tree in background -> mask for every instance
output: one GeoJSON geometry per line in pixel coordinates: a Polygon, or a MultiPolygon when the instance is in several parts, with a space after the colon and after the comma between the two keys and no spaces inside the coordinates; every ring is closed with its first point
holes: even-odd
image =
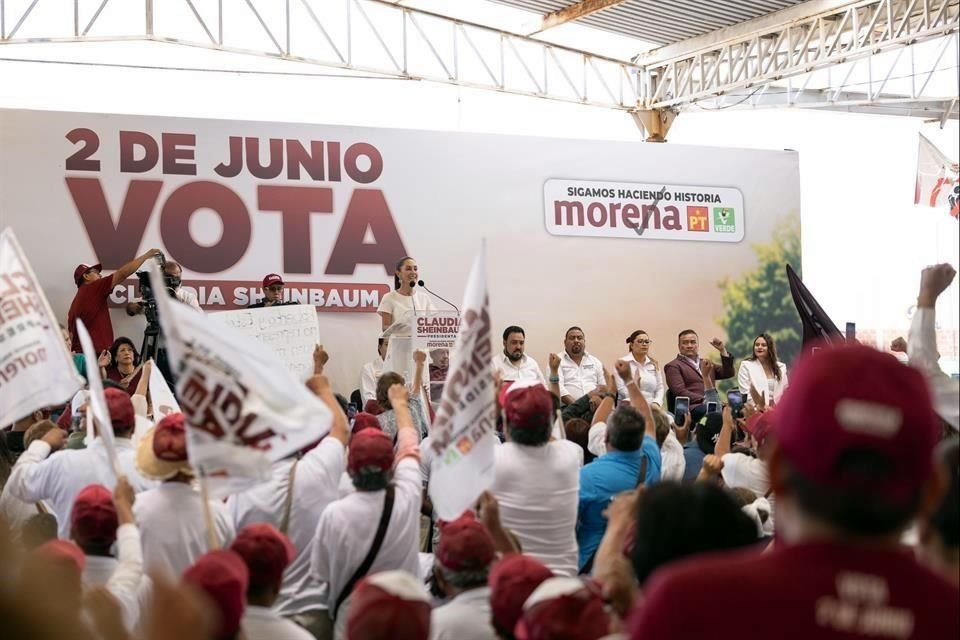
{"type": "Polygon", "coordinates": [[[720,282],[724,312],[718,323],[727,333],[727,348],[738,360],[750,355],[754,338],[761,333],[769,333],[775,341],[778,358],[789,365],[801,351],[802,327],[793,302],[784,266],[789,263],[800,275],[801,251],[800,224],[799,215],[791,215],[776,226],[771,243],[754,245],[758,266],[737,280],[726,278],[720,282]]]}

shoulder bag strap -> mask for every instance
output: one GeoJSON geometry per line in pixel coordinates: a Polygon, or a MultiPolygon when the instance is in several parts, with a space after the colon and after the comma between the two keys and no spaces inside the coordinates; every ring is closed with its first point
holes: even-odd
{"type": "Polygon", "coordinates": [[[287,493],[284,508],[284,513],[279,530],[286,535],[288,531],[291,513],[294,491],[294,484],[296,475],[296,471],[299,459],[294,461],[289,474],[287,493]]]}
{"type": "Polygon", "coordinates": [[[390,484],[386,489],[385,502],[376,533],[371,547],[363,561],[339,594],[332,612],[332,619],[336,620],[339,609],[345,600],[349,596],[359,580],[363,578],[370,569],[382,545],[393,509],[395,492],[394,486],[390,484]]]}

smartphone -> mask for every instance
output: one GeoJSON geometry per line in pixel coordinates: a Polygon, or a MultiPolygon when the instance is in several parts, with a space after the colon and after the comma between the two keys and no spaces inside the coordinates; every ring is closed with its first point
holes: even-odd
{"type": "Polygon", "coordinates": [[[711,401],[706,403],[706,414],[716,413],[719,408],[719,402],[711,401]]]}
{"type": "Polygon", "coordinates": [[[689,415],[689,397],[683,396],[675,397],[674,412],[676,422],[681,422],[684,415],[689,415]]]}
{"type": "Polygon", "coordinates": [[[734,417],[738,418],[743,417],[744,400],[742,393],[737,390],[732,390],[727,392],[727,399],[734,417]]]}
{"type": "Polygon", "coordinates": [[[852,322],[847,322],[845,328],[845,336],[848,341],[855,341],[856,337],[856,323],[852,322]]]}

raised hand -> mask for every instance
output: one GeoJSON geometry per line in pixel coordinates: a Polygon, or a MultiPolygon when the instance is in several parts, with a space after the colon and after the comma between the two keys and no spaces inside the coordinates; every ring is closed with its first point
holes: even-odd
{"type": "Polygon", "coordinates": [[[50,445],[52,451],[56,451],[64,447],[67,437],[67,432],[59,428],[54,428],[47,432],[40,440],[50,445]]]}
{"type": "Polygon", "coordinates": [[[711,345],[715,347],[723,356],[727,354],[726,346],[724,341],[718,338],[713,338],[711,341],[711,345]]]}
{"type": "Polygon", "coordinates": [[[325,350],[322,344],[316,344],[313,352],[314,372],[316,374],[321,374],[325,365],[329,360],[329,355],[325,350]]]}
{"type": "Polygon", "coordinates": [[[710,454],[705,456],[703,463],[703,469],[705,473],[711,476],[715,476],[720,475],[724,466],[722,459],[718,456],[710,454]]]}
{"type": "Polygon", "coordinates": [[[548,361],[551,372],[558,372],[561,362],[560,356],[554,353],[550,353],[549,356],[548,361]]]}
{"type": "Polygon", "coordinates": [[[948,288],[956,275],[956,270],[949,264],[944,263],[928,267],[922,271],[921,276],[920,292],[918,298],[918,307],[933,307],[937,298],[942,292],[948,288]]]}
{"type": "Polygon", "coordinates": [[[426,353],[421,350],[416,350],[413,352],[413,356],[414,362],[418,365],[423,365],[426,361],[426,353]]]}
{"type": "Polygon", "coordinates": [[[629,362],[621,360],[617,360],[614,366],[617,373],[621,380],[625,383],[629,383],[632,378],[632,371],[629,362]]]}
{"type": "Polygon", "coordinates": [[[109,367],[112,363],[112,357],[109,350],[105,350],[98,356],[98,366],[101,368],[105,368],[109,367]]]}
{"type": "Polygon", "coordinates": [[[388,391],[388,395],[391,405],[395,405],[399,402],[407,402],[409,398],[409,393],[405,386],[398,384],[393,384],[388,391]]]}

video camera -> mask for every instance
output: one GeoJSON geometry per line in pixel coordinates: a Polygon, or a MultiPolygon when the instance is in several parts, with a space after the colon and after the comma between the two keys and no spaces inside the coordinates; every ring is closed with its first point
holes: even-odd
{"type": "MultiPolygon", "coordinates": [[[[147,321],[148,327],[158,327],[159,324],[158,319],[156,297],[151,283],[149,271],[138,271],[137,274],[140,286],[144,309],[144,313],[147,321]]],[[[155,257],[160,267],[166,291],[170,297],[174,297],[181,283],[181,278],[169,275],[163,271],[167,262],[163,253],[160,253],[155,257]]]]}

